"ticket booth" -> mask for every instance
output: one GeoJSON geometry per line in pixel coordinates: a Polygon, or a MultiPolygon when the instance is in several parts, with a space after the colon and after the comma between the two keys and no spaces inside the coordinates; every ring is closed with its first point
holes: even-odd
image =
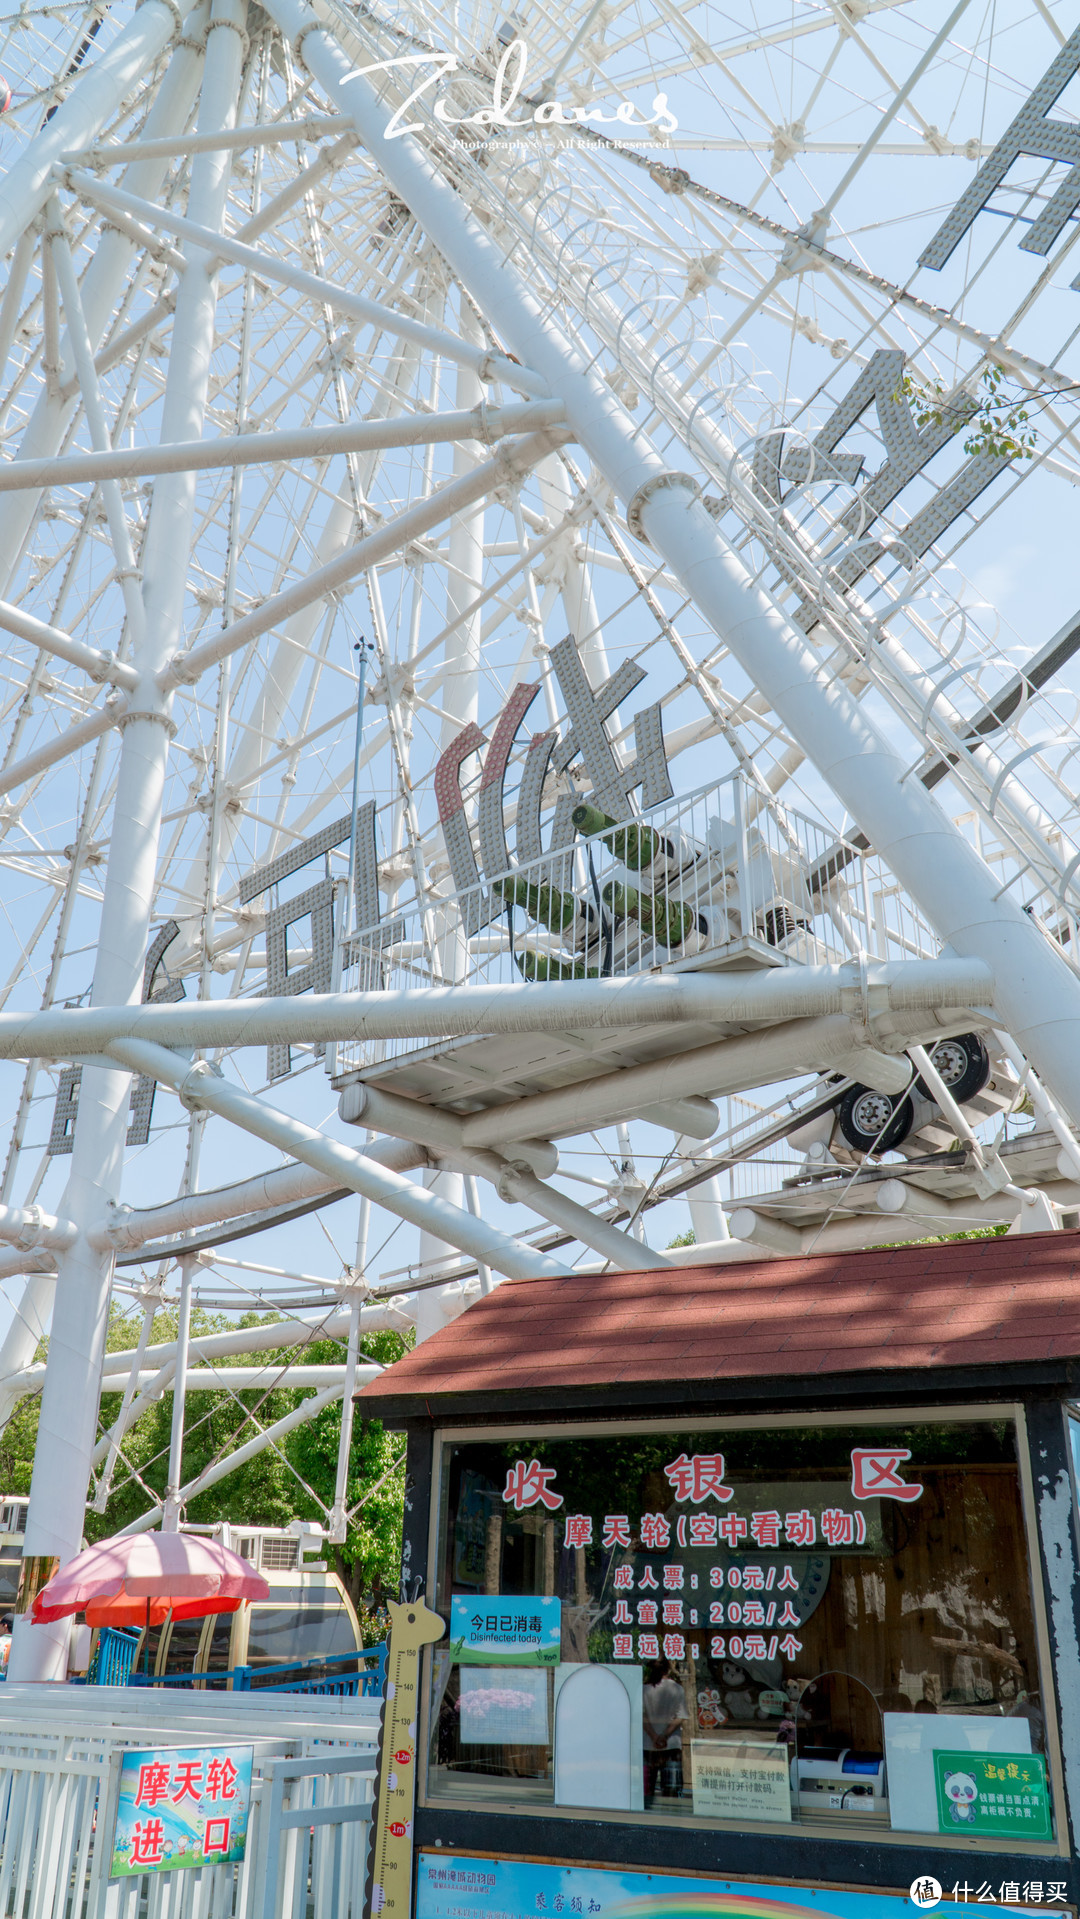
{"type": "Polygon", "coordinates": [[[727,1912],[762,1919],[794,1907],[851,1919],[887,1919],[898,1907],[1075,1909],[1080,1891],[1074,1828],[1080,1801],[1080,1666],[1076,1480],[1080,1453],[1080,1268],[1075,1233],[1060,1233],[721,1267],[506,1283],[363,1390],[358,1409],[409,1434],[403,1581],[448,1620],[449,1634],[427,1654],[418,1737],[416,1919],[727,1912]]]}

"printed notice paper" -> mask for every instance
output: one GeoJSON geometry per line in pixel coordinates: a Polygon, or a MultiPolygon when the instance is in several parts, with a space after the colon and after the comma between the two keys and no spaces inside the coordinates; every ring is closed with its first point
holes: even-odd
{"type": "Polygon", "coordinates": [[[724,1743],[695,1740],[691,1742],[693,1806],[695,1816],[791,1822],[791,1804],[787,1744],[724,1743]]]}

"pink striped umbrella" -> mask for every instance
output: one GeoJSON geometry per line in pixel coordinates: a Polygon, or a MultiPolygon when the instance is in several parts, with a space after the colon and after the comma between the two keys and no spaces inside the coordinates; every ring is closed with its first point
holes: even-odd
{"type": "Polygon", "coordinates": [[[123,1623],[117,1613],[125,1601],[131,1602],[131,1623],[140,1623],[149,1613],[148,1602],[163,1602],[176,1616],[197,1617],[204,1613],[233,1610],[246,1600],[266,1599],[271,1591],[267,1581],[244,1559],[213,1539],[179,1532],[149,1532],[115,1537],[85,1549],[54,1575],[35,1597],[31,1616],[36,1623],[51,1621],[94,1606],[94,1602],[108,1602],[109,1623],[123,1623]]]}

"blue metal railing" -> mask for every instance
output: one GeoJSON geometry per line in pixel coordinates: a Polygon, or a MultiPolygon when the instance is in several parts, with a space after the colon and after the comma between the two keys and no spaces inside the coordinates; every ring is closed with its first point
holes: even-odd
{"type": "Polygon", "coordinates": [[[87,1684],[122,1686],[128,1684],[141,1635],[138,1629],[114,1628],[101,1628],[94,1654],[87,1676],[87,1684]]]}
{"type": "Polygon", "coordinates": [[[101,1680],[97,1683],[123,1683],[142,1687],[216,1690],[296,1692],[337,1696],[381,1697],[385,1688],[386,1646],[382,1644],[350,1653],[293,1661],[271,1666],[243,1666],[222,1671],[196,1672],[159,1676],[129,1670],[125,1680],[101,1680]]]}

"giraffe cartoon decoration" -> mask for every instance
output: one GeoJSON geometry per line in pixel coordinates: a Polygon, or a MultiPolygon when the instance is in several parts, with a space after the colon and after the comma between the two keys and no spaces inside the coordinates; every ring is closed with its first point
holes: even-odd
{"type": "Polygon", "coordinates": [[[419,1598],[409,1603],[389,1603],[390,1625],[386,1689],[381,1720],[372,1831],[364,1912],[365,1919],[410,1919],[420,1661],[420,1649],[441,1639],[446,1623],[419,1598]]]}

